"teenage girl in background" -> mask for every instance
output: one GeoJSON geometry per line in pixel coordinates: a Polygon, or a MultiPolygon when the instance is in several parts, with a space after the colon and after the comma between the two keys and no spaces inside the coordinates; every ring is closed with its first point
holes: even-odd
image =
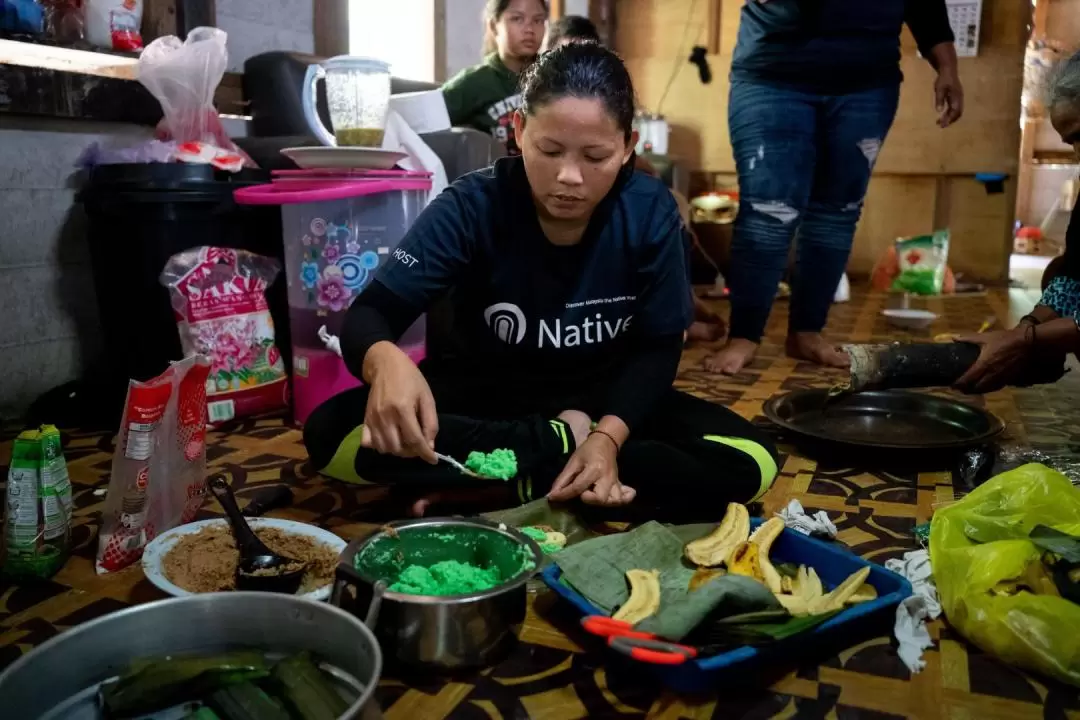
{"type": "Polygon", "coordinates": [[[544,38],[548,13],[547,3],[541,0],[488,0],[485,10],[486,35],[484,60],[479,64],[461,71],[443,86],[443,92],[452,125],[471,128],[490,133],[505,146],[509,155],[519,154],[514,138],[512,118],[522,102],[518,87],[518,75],[535,60],[544,38]]]}

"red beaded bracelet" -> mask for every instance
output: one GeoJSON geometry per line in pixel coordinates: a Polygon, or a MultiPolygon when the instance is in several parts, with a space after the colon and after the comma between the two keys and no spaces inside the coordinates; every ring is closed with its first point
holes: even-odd
{"type": "Polygon", "coordinates": [[[596,434],[602,435],[608,438],[615,446],[617,452],[621,451],[621,446],[614,436],[607,432],[603,430],[598,429],[594,429],[589,432],[589,437],[596,434]]]}

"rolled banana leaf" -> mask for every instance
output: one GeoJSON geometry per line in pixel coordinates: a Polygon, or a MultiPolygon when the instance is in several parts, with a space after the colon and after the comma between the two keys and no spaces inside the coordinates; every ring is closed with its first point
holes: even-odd
{"type": "Polygon", "coordinates": [[[210,656],[166,658],[137,661],[115,681],[101,686],[101,701],[109,717],[121,718],[148,713],[209,695],[219,689],[247,681],[267,677],[270,671],[262,654],[253,650],[210,656]]]}

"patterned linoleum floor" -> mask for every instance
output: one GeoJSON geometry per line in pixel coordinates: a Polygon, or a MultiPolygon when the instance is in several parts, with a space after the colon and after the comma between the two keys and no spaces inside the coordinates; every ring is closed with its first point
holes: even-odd
{"type": "MultiPolygon", "coordinates": [[[[972,648],[940,621],[931,626],[937,646],[926,653],[927,670],[912,677],[898,659],[891,638],[883,634],[789,672],[766,689],[683,698],[664,690],[649,678],[614,665],[598,645],[582,635],[572,616],[549,592],[530,597],[530,612],[518,648],[502,664],[473,675],[448,679],[384,679],[379,696],[388,719],[421,720],[441,718],[536,718],[558,720],[589,717],[732,718],[796,717],[801,718],[1080,718],[1078,691],[1020,673],[972,648]]],[[[933,509],[964,491],[947,462],[924,467],[881,466],[877,459],[824,457],[791,446],[782,437],[782,472],[763,504],[769,513],[796,497],[810,510],[825,509],[840,528],[839,541],[879,563],[917,546],[911,530],[930,519],[933,509]]],[[[93,561],[102,498],[93,492],[107,484],[113,441],[111,435],[66,431],[65,452],[75,490],[77,553],[52,581],[25,587],[0,581],[0,668],[59,632],[104,613],[161,597],[136,567],[106,578],[94,574],[93,561]]],[[[288,482],[296,492],[294,506],[273,514],[314,523],[353,538],[385,518],[386,504],[380,490],[362,490],[319,479],[307,464],[299,433],[278,416],[234,423],[212,435],[207,456],[213,470],[227,474],[242,497],[268,484],[288,482]]],[[[1051,388],[1003,392],[991,397],[966,400],[989,408],[1006,422],[1006,461],[1035,449],[1064,466],[1080,456],[1080,415],[1075,402],[1080,385],[1074,374],[1051,388]]],[[[777,392],[831,383],[832,376],[812,366],[787,359],[778,348],[787,309],[779,303],[770,328],[770,341],[752,367],[736,378],[720,378],[699,370],[705,347],[688,350],[677,386],[727,406],[762,423],[761,403],[777,392]]],[[[972,331],[989,315],[1014,319],[1031,299],[1001,292],[978,297],[928,301],[941,318],[931,329],[914,337],[927,340],[936,333],[972,331]]],[[[878,311],[893,300],[883,295],[860,295],[833,311],[829,333],[837,340],[868,341],[903,338],[885,326],[878,311]]],[[[0,444],[0,463],[6,463],[11,443],[0,444]]]]}

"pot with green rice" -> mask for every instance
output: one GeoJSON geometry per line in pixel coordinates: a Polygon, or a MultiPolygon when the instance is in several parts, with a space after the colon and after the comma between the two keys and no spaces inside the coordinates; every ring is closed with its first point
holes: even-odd
{"type": "Polygon", "coordinates": [[[445,669],[488,665],[512,647],[526,613],[526,584],[542,564],[543,556],[537,543],[517,529],[479,518],[429,518],[391,523],[363,539],[352,542],[341,556],[331,602],[368,619],[389,660],[408,665],[445,669]],[[377,583],[382,591],[375,612],[370,612],[377,583]]]}

